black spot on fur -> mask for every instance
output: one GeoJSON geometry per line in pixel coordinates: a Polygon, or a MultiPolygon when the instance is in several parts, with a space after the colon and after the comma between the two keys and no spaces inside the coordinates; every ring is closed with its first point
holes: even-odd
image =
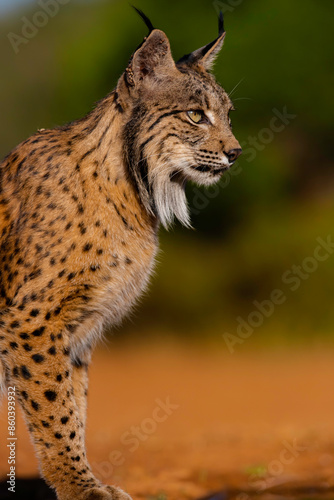
{"type": "Polygon", "coordinates": [[[33,356],[32,354],[32,359],[38,364],[43,362],[45,359],[43,355],[39,354],[34,354],[33,356]]]}
{"type": "Polygon", "coordinates": [[[21,391],[21,394],[23,398],[27,401],[28,399],[28,393],[25,391],[21,391]]]}
{"type": "Polygon", "coordinates": [[[78,224],[78,226],[80,230],[81,235],[84,235],[85,234],[87,230],[83,222],[82,222],[78,224]]]}
{"type": "Polygon", "coordinates": [[[21,368],[21,373],[24,379],[28,380],[31,379],[32,376],[28,368],[24,365],[22,365],[21,368]]]}
{"type": "Polygon", "coordinates": [[[86,243],[83,248],[83,251],[86,252],[90,251],[92,249],[93,245],[90,243],[86,243]]]}
{"type": "Polygon", "coordinates": [[[44,332],[45,331],[45,327],[43,326],[37,329],[32,332],[32,335],[37,337],[41,336],[44,332]]]}
{"type": "Polygon", "coordinates": [[[57,397],[57,393],[55,391],[49,390],[47,391],[45,391],[44,394],[47,400],[51,402],[53,402],[55,401],[57,397]]]}
{"type": "Polygon", "coordinates": [[[31,401],[31,405],[34,410],[37,411],[39,410],[39,404],[36,402],[32,400],[31,401]]]}

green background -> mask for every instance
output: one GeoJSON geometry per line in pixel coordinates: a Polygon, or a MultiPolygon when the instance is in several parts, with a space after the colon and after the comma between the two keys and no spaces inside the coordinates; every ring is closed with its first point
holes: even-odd
{"type": "MultiPolygon", "coordinates": [[[[232,172],[227,174],[216,189],[188,187],[188,197],[192,210],[193,232],[176,225],[168,234],[161,229],[161,250],[149,293],[145,295],[135,313],[116,333],[115,338],[137,339],[173,337],[224,344],[223,333],[236,334],[239,316],[245,320],[257,309],[254,302],[268,300],[275,289],[283,291],[284,303],[268,306],[268,317],[260,318],[247,346],[303,342],[317,345],[331,341],[334,322],[334,254],[319,262],[309,260],[318,244],[316,239],[334,237],[333,86],[334,81],[333,30],[334,3],[329,0],[291,0],[167,1],[141,0],[135,4],[146,12],[155,26],[165,31],[170,38],[173,54],[177,58],[209,42],[217,36],[217,12],[221,8],[225,13],[227,35],[225,45],[215,67],[217,79],[232,96],[237,110],[232,117],[235,134],[244,148],[244,154],[232,172]],[[271,129],[275,115],[285,109],[294,117],[278,131],[271,129]],[[292,276],[297,270],[292,266],[305,266],[297,288],[282,276],[292,276]]],[[[21,36],[25,15],[31,22],[40,10],[42,1],[30,3],[29,9],[15,11],[0,19],[0,157],[4,156],[17,144],[40,128],[53,127],[83,116],[91,109],[94,103],[113,89],[131,54],[146,34],[145,26],[126,1],[69,1],[26,43],[20,44],[16,55],[8,37],[10,32],[21,36]]]]}

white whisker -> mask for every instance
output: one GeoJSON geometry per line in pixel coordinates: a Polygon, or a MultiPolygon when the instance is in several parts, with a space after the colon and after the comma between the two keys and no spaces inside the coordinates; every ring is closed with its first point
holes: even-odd
{"type": "Polygon", "coordinates": [[[245,77],[243,77],[228,94],[230,98],[239,86],[245,79],[245,77]]]}
{"type": "Polygon", "coordinates": [[[233,102],[235,102],[239,100],[252,100],[250,101],[254,100],[254,99],[246,97],[241,97],[233,99],[233,102]]]}

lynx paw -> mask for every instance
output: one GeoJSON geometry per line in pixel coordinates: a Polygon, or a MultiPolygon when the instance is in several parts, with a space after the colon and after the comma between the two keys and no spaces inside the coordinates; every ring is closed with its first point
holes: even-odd
{"type": "Polygon", "coordinates": [[[85,500],[132,500],[130,496],[118,488],[110,486],[104,486],[100,488],[95,488],[86,493],[85,500]]]}
{"type": "Polygon", "coordinates": [[[108,492],[112,495],[112,499],[115,500],[132,500],[132,498],[125,492],[122,489],[111,486],[107,486],[106,488],[108,492]]]}

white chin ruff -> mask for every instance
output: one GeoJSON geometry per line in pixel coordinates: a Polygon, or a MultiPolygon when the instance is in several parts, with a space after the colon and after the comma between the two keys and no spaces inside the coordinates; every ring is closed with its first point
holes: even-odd
{"type": "Polygon", "coordinates": [[[185,193],[185,183],[171,181],[168,175],[162,179],[160,175],[160,178],[156,178],[153,183],[153,189],[155,205],[156,209],[162,225],[167,229],[170,227],[176,217],[185,227],[191,227],[190,216],[189,209],[185,193]]]}

